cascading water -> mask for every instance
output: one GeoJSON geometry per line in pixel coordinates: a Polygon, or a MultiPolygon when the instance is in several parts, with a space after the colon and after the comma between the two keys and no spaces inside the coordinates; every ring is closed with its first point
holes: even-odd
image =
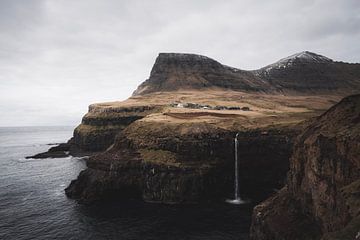
{"type": "Polygon", "coordinates": [[[239,169],[238,150],[238,137],[239,133],[237,133],[234,140],[234,149],[235,167],[234,186],[234,199],[230,199],[226,201],[229,203],[234,204],[241,204],[246,203],[245,201],[240,198],[239,189],[239,169]]]}

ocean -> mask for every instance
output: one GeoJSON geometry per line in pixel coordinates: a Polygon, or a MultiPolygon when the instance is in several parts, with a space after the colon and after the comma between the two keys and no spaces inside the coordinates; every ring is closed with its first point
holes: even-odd
{"type": "Polygon", "coordinates": [[[84,159],[74,157],[46,159],[24,159],[28,156],[45,151],[53,144],[65,142],[70,138],[74,127],[0,127],[0,239],[8,240],[37,239],[98,239],[145,240],[177,240],[248,239],[252,208],[251,204],[243,205],[233,205],[225,203],[190,205],[181,206],[177,205],[149,204],[138,200],[118,201],[110,201],[89,205],[81,205],[65,196],[64,189],[86,166],[84,159]]]}

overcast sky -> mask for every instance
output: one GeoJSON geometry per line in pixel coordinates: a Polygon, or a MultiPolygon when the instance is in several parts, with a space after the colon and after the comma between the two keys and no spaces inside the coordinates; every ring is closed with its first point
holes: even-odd
{"type": "Polygon", "coordinates": [[[208,56],[217,60],[224,64],[243,69],[255,69],[274,62],[283,57],[305,50],[313,51],[336,60],[352,62],[360,62],[360,0],[313,0],[209,1],[133,0],[129,1],[115,0],[0,0],[0,126],[57,125],[77,125],[90,103],[127,99],[138,85],[148,77],[153,63],[159,52],[179,52],[196,53],[208,56]]]}

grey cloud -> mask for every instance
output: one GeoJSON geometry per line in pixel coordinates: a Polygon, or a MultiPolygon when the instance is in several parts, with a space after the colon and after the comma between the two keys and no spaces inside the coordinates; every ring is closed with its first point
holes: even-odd
{"type": "Polygon", "coordinates": [[[75,1],[71,0],[2,0],[0,4],[0,94],[0,125],[46,125],[77,124],[90,103],[126,99],[139,84],[148,77],[152,65],[159,52],[190,52],[206,55],[228,65],[245,69],[253,69],[258,68],[299,51],[308,50],[316,52],[337,60],[360,62],[360,2],[356,0],[339,1],[335,0],[310,0],[298,1],[292,0],[244,1],[198,1],[182,0],[170,1],[160,0],[156,1],[80,0],[75,1]]]}

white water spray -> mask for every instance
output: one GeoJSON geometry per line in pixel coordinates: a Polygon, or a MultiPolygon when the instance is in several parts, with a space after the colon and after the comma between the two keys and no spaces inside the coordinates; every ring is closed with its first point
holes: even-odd
{"type": "Polygon", "coordinates": [[[234,204],[241,204],[246,203],[245,201],[240,198],[239,187],[239,169],[238,150],[238,137],[239,133],[237,133],[234,140],[234,150],[235,166],[235,170],[234,189],[234,199],[230,199],[226,201],[229,203],[234,204]]]}

